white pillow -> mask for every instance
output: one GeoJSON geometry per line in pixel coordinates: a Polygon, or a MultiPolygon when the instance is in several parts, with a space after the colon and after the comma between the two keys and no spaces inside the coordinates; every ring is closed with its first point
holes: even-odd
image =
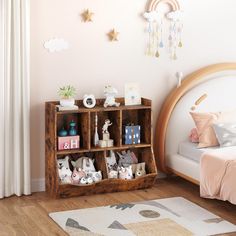
{"type": "Polygon", "coordinates": [[[217,123],[213,124],[213,126],[216,136],[221,147],[236,146],[236,122],[234,123],[217,123]]]}

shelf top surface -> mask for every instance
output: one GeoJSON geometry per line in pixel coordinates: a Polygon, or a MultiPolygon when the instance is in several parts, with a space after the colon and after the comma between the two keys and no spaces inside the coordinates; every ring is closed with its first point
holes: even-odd
{"type": "Polygon", "coordinates": [[[124,98],[117,98],[117,101],[121,103],[122,104],[118,107],[109,107],[105,108],[103,105],[105,99],[96,99],[97,103],[97,104],[95,107],[91,108],[85,108],[83,105],[82,100],[76,100],[76,102],[75,104],[79,107],[78,110],[72,110],[58,111],[56,106],[59,105],[59,101],[54,101],[46,102],[46,104],[50,104],[54,106],[57,114],[76,113],[96,112],[104,112],[124,110],[136,110],[147,109],[151,109],[151,100],[144,98],[142,98],[142,104],[140,105],[124,105],[124,98]]]}

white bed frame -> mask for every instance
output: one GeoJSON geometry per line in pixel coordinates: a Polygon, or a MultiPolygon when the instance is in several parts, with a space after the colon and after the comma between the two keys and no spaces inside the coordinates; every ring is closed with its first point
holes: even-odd
{"type": "Polygon", "coordinates": [[[199,163],[193,161],[178,154],[179,143],[188,139],[189,132],[195,126],[189,113],[196,100],[204,94],[207,94],[207,98],[202,101],[197,107],[196,112],[202,112],[229,111],[236,108],[236,63],[222,63],[209,66],[201,69],[191,74],[184,79],[180,87],[174,89],[169,95],[165,101],[162,108],[157,121],[156,132],[156,139],[154,149],[159,169],[166,173],[173,173],[182,177],[196,184],[199,184],[199,163]]]}

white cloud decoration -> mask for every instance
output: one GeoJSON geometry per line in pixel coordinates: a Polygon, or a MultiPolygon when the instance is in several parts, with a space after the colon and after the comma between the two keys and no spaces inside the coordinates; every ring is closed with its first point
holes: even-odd
{"type": "Polygon", "coordinates": [[[170,12],[166,15],[168,19],[176,21],[174,20],[180,20],[183,16],[183,12],[179,10],[175,11],[172,11],[170,12]]]}
{"type": "Polygon", "coordinates": [[[69,43],[62,38],[55,38],[51,39],[45,42],[44,45],[45,49],[46,49],[51,53],[55,52],[59,52],[63,50],[67,50],[69,47],[69,43]]]}
{"type": "Polygon", "coordinates": [[[159,21],[163,18],[161,14],[158,14],[160,13],[156,11],[153,11],[149,12],[145,12],[143,15],[145,19],[146,17],[147,21],[152,22],[156,21],[157,22],[159,21]]]}

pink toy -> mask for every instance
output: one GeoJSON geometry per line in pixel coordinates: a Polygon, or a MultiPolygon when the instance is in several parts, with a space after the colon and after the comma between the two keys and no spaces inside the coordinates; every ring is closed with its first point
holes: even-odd
{"type": "Polygon", "coordinates": [[[189,140],[193,143],[198,143],[199,141],[199,136],[196,128],[194,128],[190,131],[189,140]]]}
{"type": "Polygon", "coordinates": [[[78,172],[76,168],[74,168],[71,178],[72,178],[72,184],[79,184],[81,179],[81,178],[86,176],[86,174],[83,170],[79,168],[78,172]]]}

